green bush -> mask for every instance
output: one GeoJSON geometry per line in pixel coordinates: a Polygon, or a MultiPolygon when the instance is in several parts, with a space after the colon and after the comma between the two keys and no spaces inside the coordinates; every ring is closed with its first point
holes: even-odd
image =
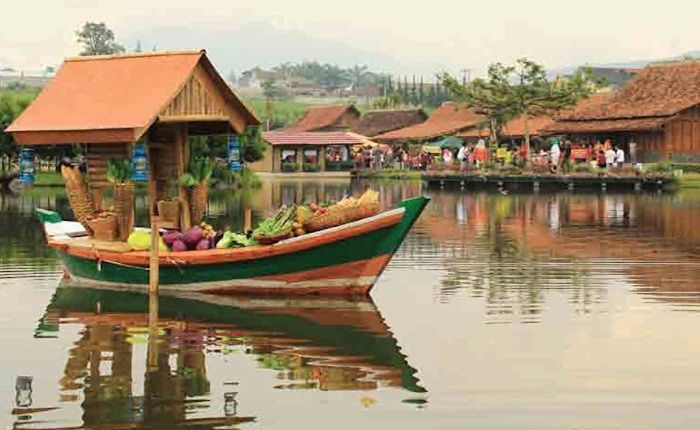
{"type": "Polygon", "coordinates": [[[583,163],[576,163],[572,164],[571,169],[572,172],[577,173],[587,173],[594,174],[598,170],[589,163],[585,162],[583,163]]]}
{"type": "Polygon", "coordinates": [[[700,173],[700,163],[672,163],[671,166],[672,170],[681,170],[685,173],[700,173]]]}
{"type": "Polygon", "coordinates": [[[643,173],[649,174],[656,173],[672,173],[674,167],[669,163],[665,161],[661,161],[663,162],[646,164],[643,169],[643,173]]]}
{"type": "Polygon", "coordinates": [[[320,167],[319,164],[313,163],[305,163],[303,166],[303,171],[308,172],[318,172],[320,171],[320,167]]]}
{"type": "Polygon", "coordinates": [[[294,172],[298,171],[298,167],[297,163],[293,163],[285,162],[286,163],[282,163],[281,168],[283,172],[294,172]]]}

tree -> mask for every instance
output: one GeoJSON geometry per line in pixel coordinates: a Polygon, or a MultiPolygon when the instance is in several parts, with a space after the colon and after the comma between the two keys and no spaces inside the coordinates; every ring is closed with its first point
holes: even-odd
{"type": "Polygon", "coordinates": [[[242,159],[247,163],[251,163],[262,159],[267,149],[267,146],[263,140],[261,130],[259,126],[250,126],[246,128],[245,132],[239,135],[239,142],[241,150],[242,159]]]}
{"type": "Polygon", "coordinates": [[[529,118],[545,114],[553,114],[560,110],[574,105],[580,100],[589,96],[599,87],[600,83],[593,81],[590,69],[581,69],[567,79],[558,78],[550,81],[543,66],[528,59],[522,57],[513,65],[498,63],[490,64],[486,78],[478,78],[469,83],[461,84],[449,74],[443,74],[442,80],[446,88],[454,94],[455,99],[464,103],[469,107],[474,108],[476,112],[486,116],[490,130],[490,142],[497,145],[498,135],[502,127],[509,119],[522,116],[525,126],[524,142],[528,151],[530,145],[529,118]]]}
{"type": "Polygon", "coordinates": [[[83,56],[92,55],[108,55],[125,52],[125,48],[115,42],[115,36],[113,31],[106,27],[105,23],[86,22],[83,26],[81,30],[76,32],[77,36],[77,40],[83,47],[83,51],[79,54],[83,56]]]}
{"type": "Polygon", "coordinates": [[[2,165],[0,165],[0,169],[5,170],[9,170],[9,165],[6,161],[11,162],[12,159],[17,156],[18,150],[14,138],[8,133],[2,131],[11,124],[14,120],[31,102],[34,98],[36,94],[32,92],[4,92],[0,94],[0,156],[2,156],[2,165]]]}
{"type": "Polygon", "coordinates": [[[350,69],[348,70],[348,74],[350,78],[353,85],[355,91],[361,87],[367,82],[368,74],[368,66],[363,66],[355,65],[350,69]]]}

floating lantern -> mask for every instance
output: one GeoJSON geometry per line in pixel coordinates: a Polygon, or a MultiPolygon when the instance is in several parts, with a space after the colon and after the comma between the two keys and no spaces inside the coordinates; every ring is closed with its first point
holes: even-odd
{"type": "Polygon", "coordinates": [[[146,149],[144,143],[139,142],[134,145],[131,160],[131,179],[134,181],[148,181],[148,162],[146,149]]]}
{"type": "Polygon", "coordinates": [[[20,152],[19,163],[19,179],[20,183],[32,185],[34,183],[35,177],[35,161],[34,163],[35,155],[34,150],[30,148],[22,148],[20,152]]]}
{"type": "Polygon", "coordinates": [[[228,154],[228,167],[229,171],[240,171],[242,168],[240,149],[236,134],[229,137],[227,148],[228,154]]]}

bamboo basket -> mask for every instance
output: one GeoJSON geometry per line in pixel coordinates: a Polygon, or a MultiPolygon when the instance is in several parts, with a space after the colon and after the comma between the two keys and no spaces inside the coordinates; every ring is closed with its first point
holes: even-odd
{"type": "Polygon", "coordinates": [[[65,185],[70,205],[75,217],[88,231],[91,235],[92,229],[86,223],[87,219],[95,213],[92,201],[89,195],[81,174],[77,168],[73,168],[66,166],[61,166],[61,172],[65,181],[65,185]]]}
{"type": "Polygon", "coordinates": [[[208,195],[209,187],[208,183],[201,183],[194,186],[190,189],[190,206],[191,220],[193,224],[198,223],[204,218],[208,202],[208,195]]]}
{"type": "Polygon", "coordinates": [[[102,214],[93,215],[93,218],[87,220],[86,223],[93,232],[94,239],[106,241],[114,241],[117,236],[118,224],[117,216],[113,213],[100,213],[102,214]]]}
{"type": "Polygon", "coordinates": [[[329,212],[323,215],[313,217],[302,226],[306,232],[313,232],[337,226],[354,221],[376,215],[380,209],[379,202],[345,208],[329,212]]]}
{"type": "Polygon", "coordinates": [[[118,228],[118,232],[117,236],[120,241],[125,241],[133,230],[134,224],[134,186],[133,182],[126,182],[128,183],[114,184],[114,211],[116,216],[118,228]]]}
{"type": "Polygon", "coordinates": [[[177,200],[161,200],[157,202],[157,207],[158,213],[161,218],[161,224],[165,227],[169,228],[178,229],[179,227],[180,209],[180,202],[177,200]]]}

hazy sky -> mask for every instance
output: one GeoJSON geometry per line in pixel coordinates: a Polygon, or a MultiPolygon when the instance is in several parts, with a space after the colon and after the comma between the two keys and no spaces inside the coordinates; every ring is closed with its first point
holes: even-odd
{"type": "Polygon", "coordinates": [[[453,71],[469,68],[479,71],[492,61],[508,61],[527,55],[551,68],[581,64],[674,56],[688,51],[700,49],[700,0],[666,0],[662,3],[621,0],[550,1],[534,0],[467,1],[435,0],[420,2],[381,0],[320,1],[302,0],[258,0],[245,2],[234,0],[118,0],[23,0],[5,2],[0,8],[0,64],[8,62],[16,67],[31,68],[60,63],[61,58],[79,53],[74,31],[86,21],[104,21],[116,32],[118,40],[131,49],[138,38],[148,50],[155,44],[159,49],[207,48],[219,67],[240,69],[245,67],[306,59],[352,64],[367,63],[374,69],[403,73],[430,73],[438,69],[453,71]]]}

